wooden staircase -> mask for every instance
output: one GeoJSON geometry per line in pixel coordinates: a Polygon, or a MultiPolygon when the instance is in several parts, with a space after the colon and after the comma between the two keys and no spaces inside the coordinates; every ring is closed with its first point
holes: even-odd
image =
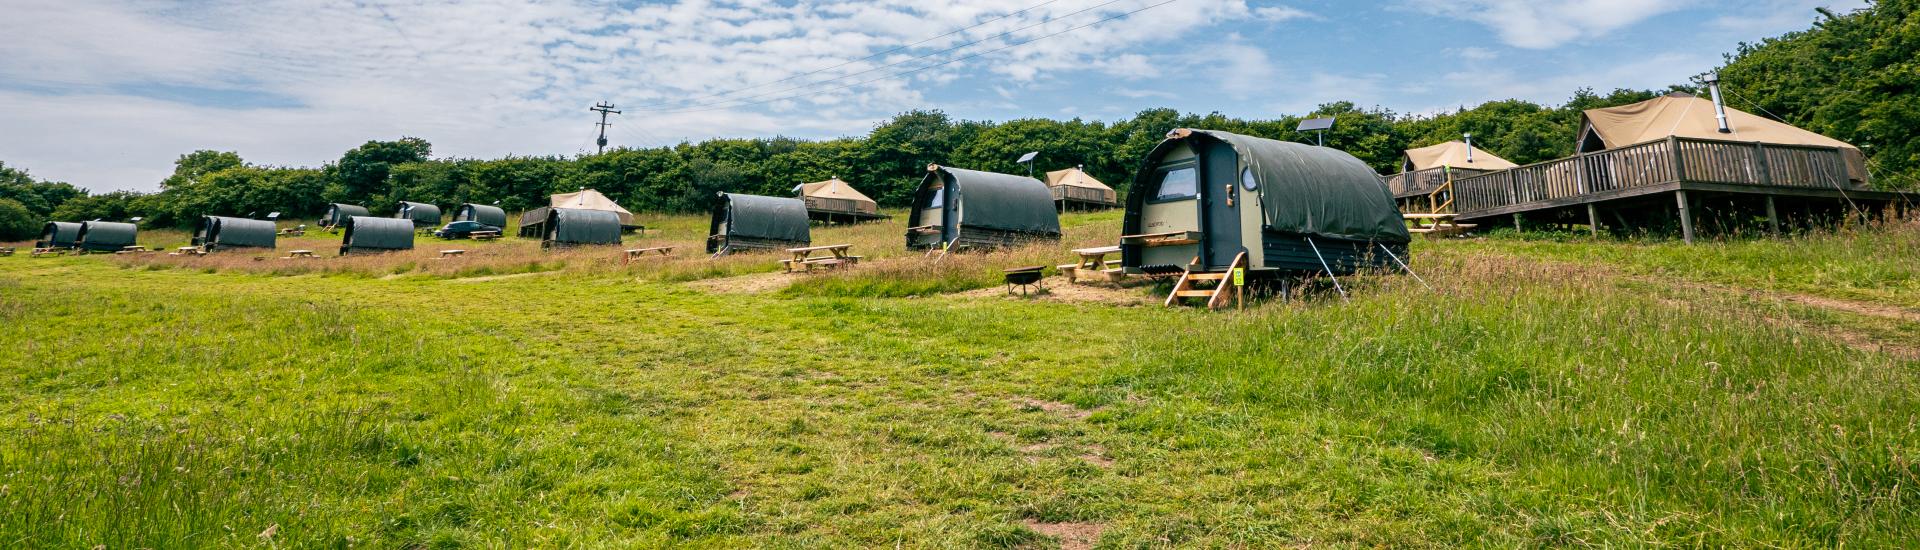
{"type": "Polygon", "coordinates": [[[1247,254],[1243,252],[1236,256],[1233,262],[1227,269],[1218,271],[1209,271],[1199,267],[1199,258],[1195,257],[1180,278],[1167,298],[1164,305],[1168,307],[1186,305],[1189,300],[1205,298],[1208,309],[1219,310],[1242,299],[1240,287],[1233,285],[1231,278],[1234,270],[1247,268],[1247,254]]]}
{"type": "Polygon", "coordinates": [[[1413,224],[1408,231],[1414,234],[1419,234],[1431,237],[1441,237],[1457,235],[1477,227],[1475,224],[1460,224],[1455,221],[1456,214],[1452,212],[1453,201],[1452,197],[1453,179],[1449,169],[1446,181],[1427,196],[1430,208],[1429,213],[1402,214],[1404,218],[1413,224]],[[1444,202],[1440,199],[1445,196],[1444,202]]]}

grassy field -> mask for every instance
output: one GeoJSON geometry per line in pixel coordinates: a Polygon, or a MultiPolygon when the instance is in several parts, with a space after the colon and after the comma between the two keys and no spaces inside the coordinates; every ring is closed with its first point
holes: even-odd
{"type": "MultiPolygon", "coordinates": [[[[705,219],[652,216],[644,243],[684,246],[676,257],[624,264],[607,248],[547,254],[526,242],[422,244],[414,253],[285,261],[271,255],[0,258],[0,521],[0,544],[9,547],[720,547],[1827,546],[1900,547],[1920,539],[1920,343],[1915,226],[1894,224],[1835,235],[1697,246],[1525,236],[1415,243],[1414,264],[1434,290],[1402,275],[1346,279],[1352,302],[1327,293],[1225,313],[1113,305],[1099,297],[1147,295],[1148,287],[1009,299],[992,290],[1000,268],[1067,262],[1064,248],[1113,242],[1117,214],[1069,215],[1066,243],[936,260],[900,249],[899,223],[816,230],[815,243],[848,242],[869,261],[846,274],[785,276],[767,255],[708,260],[698,253],[705,219]],[[462,260],[431,259],[451,246],[471,250],[462,260]]],[[[280,246],[330,251],[338,240],[317,235],[280,246]]],[[[150,231],[143,240],[166,245],[185,236],[150,231]]]]}

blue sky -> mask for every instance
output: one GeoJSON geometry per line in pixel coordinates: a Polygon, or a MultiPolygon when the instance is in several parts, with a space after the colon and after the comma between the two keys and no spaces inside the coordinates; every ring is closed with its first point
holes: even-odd
{"type": "Polygon", "coordinates": [[[1002,120],[1025,117],[1119,119],[1153,106],[1257,118],[1299,113],[1339,99],[1410,113],[1431,113],[1508,97],[1559,103],[1578,88],[1658,88],[1710,69],[1739,43],[1807,28],[1816,6],[1857,10],[1864,0],[1384,0],[1044,0],[805,2],[786,0],[647,2],[474,0],[457,4],[411,0],[225,0],[190,2],[143,0],[27,0],[0,22],[0,133],[0,161],[98,191],[155,189],[179,154],[205,148],[237,151],[252,163],[317,167],[363,141],[416,135],[434,143],[436,156],[571,155],[592,148],[591,103],[608,99],[624,109],[609,138],[617,145],[655,146],[710,137],[859,135],[897,111],[938,108],[960,118],[1002,120]],[[910,75],[903,71],[951,61],[910,75]]]}

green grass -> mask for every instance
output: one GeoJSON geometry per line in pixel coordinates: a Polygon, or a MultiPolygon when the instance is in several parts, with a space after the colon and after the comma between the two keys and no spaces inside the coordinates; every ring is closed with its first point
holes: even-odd
{"type": "MultiPolygon", "coordinates": [[[[302,547],[743,547],[1022,547],[1054,544],[1028,523],[1097,523],[1102,547],[1342,545],[1387,546],[1901,546],[1920,537],[1920,376],[1913,361],[1858,349],[1819,332],[1834,313],[1776,309],[1740,294],[1662,289],[1618,270],[1742,286],[1756,283],[1760,267],[1860,260],[1888,268],[1841,268],[1863,295],[1907,296],[1899,260],[1829,252],[1821,239],[1714,245],[1713,255],[1775,254],[1737,269],[1699,263],[1630,264],[1684,253],[1649,243],[1554,244],[1507,239],[1417,245],[1415,265],[1439,292],[1394,275],[1351,279],[1352,303],[1327,295],[1224,313],[940,296],[1016,262],[1065,261],[1056,249],[949,258],[955,267],[925,268],[914,254],[881,249],[891,227],[844,234],[885,260],[842,275],[807,277],[783,294],[709,294],[669,282],[695,263],[615,268],[569,260],[547,276],[484,280],[213,269],[157,269],[109,258],[0,259],[0,400],[0,544],[12,547],[194,547],[268,544],[302,547]],[[934,290],[885,290],[897,282],[934,290]]],[[[1070,218],[1068,248],[1118,230],[1110,213],[1070,218]]],[[[1850,246],[1914,246],[1912,232],[1897,227],[1853,236],[1850,246]]],[[[719,262],[748,273],[773,262],[765,256],[719,262]]],[[[1869,338],[1911,337],[1896,326],[1869,338]]]]}

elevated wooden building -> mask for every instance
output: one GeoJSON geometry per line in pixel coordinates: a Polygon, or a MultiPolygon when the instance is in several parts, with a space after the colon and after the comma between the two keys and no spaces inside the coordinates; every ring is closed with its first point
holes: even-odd
{"type": "Polygon", "coordinates": [[[1445,204],[1451,200],[1445,184],[1450,181],[1518,167],[1515,163],[1473,146],[1464,141],[1456,140],[1430,146],[1406,150],[1402,159],[1402,172],[1387,178],[1388,187],[1404,212],[1427,212],[1446,209],[1445,204]]]}
{"type": "Polygon", "coordinates": [[[804,201],[808,219],[829,223],[857,223],[888,218],[878,212],[877,202],[856,190],[845,181],[835,177],[825,181],[801,184],[795,188],[798,198],[804,201]]]}
{"type": "Polygon", "coordinates": [[[1046,176],[1046,182],[1058,210],[1100,210],[1113,208],[1119,206],[1115,190],[1076,167],[1064,170],[1048,172],[1046,176]]]}

